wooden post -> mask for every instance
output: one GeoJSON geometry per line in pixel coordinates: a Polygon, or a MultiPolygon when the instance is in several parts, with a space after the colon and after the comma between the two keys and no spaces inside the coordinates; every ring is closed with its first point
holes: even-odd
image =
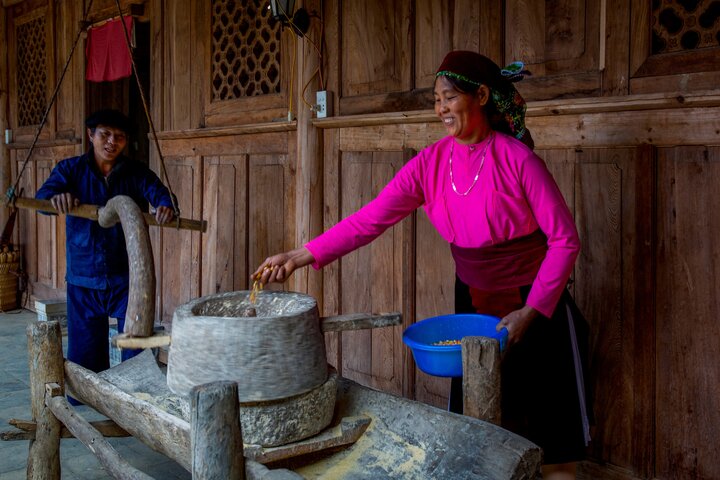
{"type": "Polygon", "coordinates": [[[194,480],[209,480],[214,479],[245,480],[245,465],[239,411],[238,383],[227,381],[219,381],[193,387],[191,391],[191,432],[192,476],[194,480]]]}
{"type": "Polygon", "coordinates": [[[50,383],[55,383],[59,385],[59,394],[63,395],[64,387],[63,362],[61,329],[58,321],[46,321],[32,323],[27,327],[32,418],[36,423],[35,439],[30,441],[27,468],[27,479],[59,480],[61,476],[59,451],[60,443],[60,435],[62,424],[45,405],[45,384],[50,383]]]}
{"type": "Polygon", "coordinates": [[[76,413],[74,409],[62,394],[60,386],[56,384],[51,383],[46,385],[46,395],[45,402],[47,406],[53,413],[68,429],[75,437],[91,450],[104,468],[113,478],[121,480],[152,480],[152,477],[135,468],[124,460],[103,436],[100,432],[82,417],[76,413]]]}
{"type": "MultiPolygon", "coordinates": [[[[7,28],[7,20],[6,8],[0,7],[0,190],[4,194],[12,181],[11,176],[11,170],[10,153],[5,141],[5,130],[11,128],[10,121],[7,114],[9,110],[9,97],[8,93],[9,87],[9,79],[8,50],[7,46],[9,41],[9,32],[7,28]]],[[[0,211],[0,225],[5,225],[9,216],[9,210],[3,207],[0,211]]]]}
{"type": "MultiPolygon", "coordinates": [[[[320,132],[312,123],[314,113],[302,101],[293,99],[297,117],[297,133],[290,132],[289,137],[296,139],[296,182],[295,205],[296,228],[294,245],[303,245],[323,231],[323,189],[322,142],[320,132]]],[[[316,71],[322,67],[316,47],[322,48],[322,44],[320,22],[312,21],[307,36],[315,41],[315,47],[306,39],[300,39],[297,43],[298,74],[294,87],[299,95],[305,95],[311,104],[315,104],[317,91],[320,87],[319,77],[325,73],[316,71]]],[[[322,301],[322,273],[308,268],[299,270],[293,276],[295,290],[307,293],[317,299],[319,310],[323,312],[322,301]]],[[[300,4],[309,11],[320,12],[322,3],[317,0],[305,0],[300,4]]],[[[295,34],[291,29],[287,29],[284,40],[295,34]]]]}
{"type": "Polygon", "coordinates": [[[463,411],[465,415],[487,421],[497,425],[501,424],[501,393],[500,360],[500,348],[497,340],[486,337],[463,337],[462,342],[463,384],[463,411]]]}

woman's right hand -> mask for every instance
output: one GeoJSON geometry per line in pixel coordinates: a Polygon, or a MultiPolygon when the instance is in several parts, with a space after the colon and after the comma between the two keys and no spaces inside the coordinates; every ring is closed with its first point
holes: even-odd
{"type": "Polygon", "coordinates": [[[289,277],[296,269],[304,267],[314,262],[315,259],[307,248],[301,247],[294,250],[269,257],[263,262],[251,276],[252,281],[258,280],[263,284],[271,283],[275,282],[280,283],[286,281],[289,277]]]}

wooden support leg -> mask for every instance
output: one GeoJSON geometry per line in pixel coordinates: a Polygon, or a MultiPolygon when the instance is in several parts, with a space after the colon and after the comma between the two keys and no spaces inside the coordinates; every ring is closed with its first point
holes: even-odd
{"type": "Polygon", "coordinates": [[[60,445],[60,435],[62,424],[45,405],[45,385],[49,383],[57,383],[59,388],[59,394],[63,395],[64,383],[61,327],[57,321],[34,322],[27,327],[28,344],[32,418],[37,424],[34,440],[30,441],[27,469],[27,479],[59,480],[61,477],[59,449],[60,445]]]}
{"type": "Polygon", "coordinates": [[[138,470],[124,460],[102,435],[83,418],[75,412],[75,410],[61,393],[59,385],[53,383],[46,385],[46,404],[57,418],[63,423],[74,436],[93,452],[105,470],[116,479],[123,480],[149,480],[153,478],[138,470]]]}
{"type": "Polygon", "coordinates": [[[501,417],[500,348],[497,340],[485,337],[465,337],[462,341],[463,385],[463,411],[466,415],[500,425],[501,417]]]}
{"type": "Polygon", "coordinates": [[[239,412],[239,400],[237,383],[228,381],[219,381],[194,387],[191,392],[191,431],[192,479],[197,480],[225,479],[232,480],[245,480],[245,464],[239,412]]]}

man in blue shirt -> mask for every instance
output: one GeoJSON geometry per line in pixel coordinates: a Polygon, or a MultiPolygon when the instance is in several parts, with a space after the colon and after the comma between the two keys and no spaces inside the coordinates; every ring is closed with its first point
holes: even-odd
{"type": "MultiPolygon", "coordinates": [[[[123,331],[128,301],[129,283],[129,267],[124,235],[120,223],[105,229],[95,221],[67,215],[66,220],[66,238],[68,338],[67,359],[96,372],[109,368],[108,317],[117,318],[119,332],[123,331]]],[[[117,110],[101,110],[91,115],[85,122],[91,146],[85,155],[65,159],[58,163],[37,193],[35,198],[49,200],[59,213],[65,214],[79,204],[105,205],[109,199],[117,195],[130,196],[144,212],[150,203],[156,208],[156,221],[161,224],[172,220],[174,216],[170,193],[160,180],[145,164],[131,159],[122,154],[128,140],[129,119],[117,110]]],[[[125,360],[140,352],[137,350],[123,350],[121,359],[125,360]]]]}

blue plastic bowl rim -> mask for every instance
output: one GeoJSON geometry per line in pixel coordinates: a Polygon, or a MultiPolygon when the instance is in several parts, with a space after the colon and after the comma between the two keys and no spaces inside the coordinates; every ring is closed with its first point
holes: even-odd
{"type": "MultiPolygon", "coordinates": [[[[431,345],[423,343],[420,343],[408,337],[406,332],[421,322],[416,322],[408,327],[403,334],[403,342],[411,348],[425,351],[438,352],[451,352],[461,350],[461,345],[431,345]]],[[[503,327],[498,333],[499,338],[491,337],[497,339],[500,344],[501,351],[506,344],[509,333],[507,328],[503,327]]],[[[502,320],[498,317],[495,317],[490,315],[478,314],[456,314],[459,315],[478,315],[491,318],[497,318],[498,322],[502,320]]],[[[440,315],[442,316],[431,317],[421,320],[421,321],[434,319],[440,317],[445,317],[449,315],[440,315]]],[[[470,337],[474,335],[466,335],[470,337]]]]}

